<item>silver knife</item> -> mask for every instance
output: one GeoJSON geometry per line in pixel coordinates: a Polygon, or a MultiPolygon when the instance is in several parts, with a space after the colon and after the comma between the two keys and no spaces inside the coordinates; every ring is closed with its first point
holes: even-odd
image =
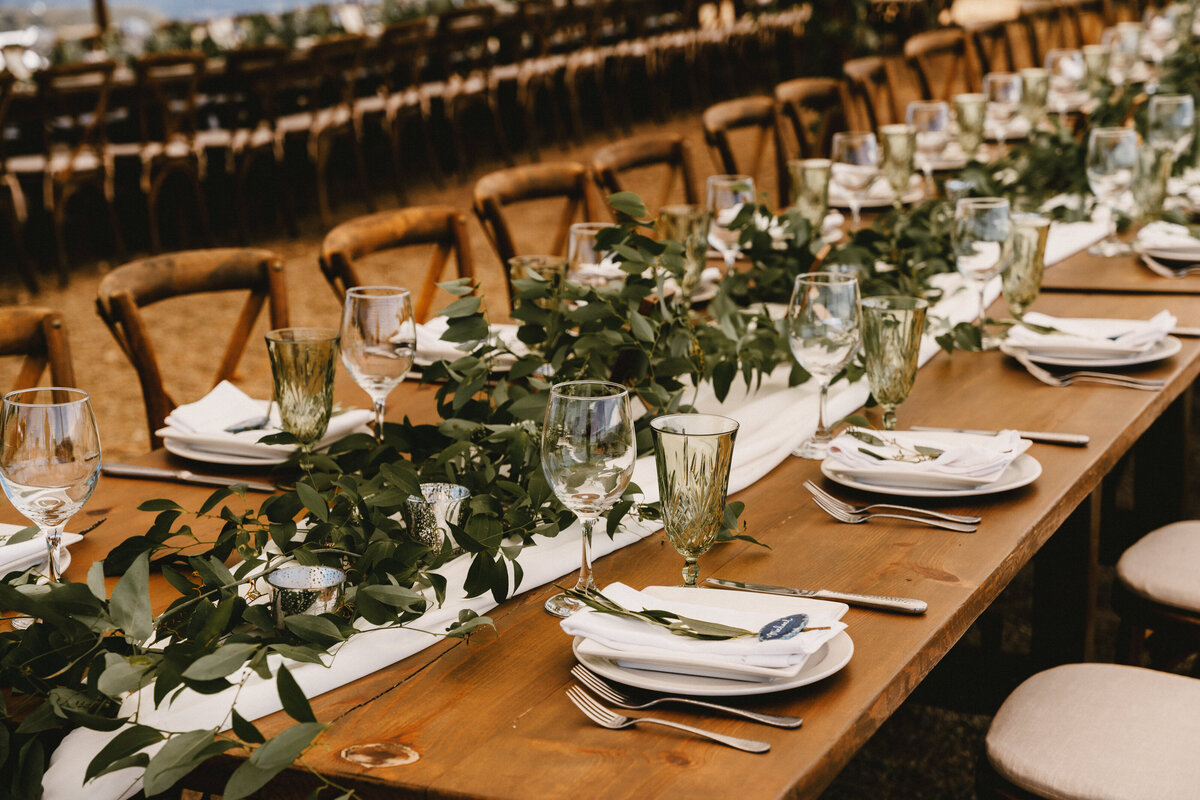
{"type": "Polygon", "coordinates": [[[176,470],[149,466],[112,463],[102,463],[101,470],[105,474],[122,477],[172,480],[203,485],[222,486],[245,485],[249,490],[273,493],[278,490],[275,485],[268,483],[197,474],[187,470],[176,470]]]}
{"type": "Polygon", "coordinates": [[[739,589],[747,591],[798,597],[823,599],[844,602],[850,605],[914,615],[924,614],[927,609],[927,602],[918,599],[837,592],[826,590],[804,590],[786,587],[750,583],[714,578],[706,578],[707,583],[721,587],[739,589]]]}
{"type": "MultiPolygon", "coordinates": [[[[1018,435],[1022,438],[1037,442],[1083,447],[1089,445],[1090,437],[1085,434],[1029,431],[1017,430],[1018,435]]],[[[999,431],[951,428],[943,427],[913,425],[909,428],[915,431],[938,432],[947,432],[995,436],[999,431]]]]}
{"type": "Polygon", "coordinates": [[[1200,337],[1200,328],[1194,327],[1175,327],[1170,332],[1172,336],[1191,337],[1200,337]]]}

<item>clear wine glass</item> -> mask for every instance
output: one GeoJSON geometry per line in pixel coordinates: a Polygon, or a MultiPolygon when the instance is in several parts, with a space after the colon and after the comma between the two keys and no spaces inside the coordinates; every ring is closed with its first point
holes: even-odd
{"type": "Polygon", "coordinates": [[[613,276],[622,274],[619,268],[608,260],[606,251],[600,249],[597,245],[596,238],[600,231],[613,227],[610,223],[598,222],[581,222],[572,224],[569,230],[568,247],[568,278],[574,282],[597,287],[604,287],[613,276]]]}
{"type": "Polygon", "coordinates": [[[983,349],[995,349],[999,342],[986,335],[985,289],[988,283],[1007,268],[1011,259],[1013,237],[1009,201],[1003,197],[962,198],[957,201],[952,235],[956,267],[963,277],[978,289],[978,311],[977,320],[983,349]]]}
{"type": "Polygon", "coordinates": [[[818,381],[820,388],[818,430],[794,453],[802,458],[824,459],[831,436],[827,426],[826,405],[829,384],[855,353],[861,338],[859,292],[857,278],[843,273],[818,272],[800,275],[796,279],[786,318],[786,324],[790,347],[797,361],[818,381]]]}
{"type": "Polygon", "coordinates": [[[1108,234],[1105,239],[1089,248],[1089,254],[1104,257],[1111,257],[1131,253],[1133,248],[1116,238],[1116,206],[1121,196],[1131,188],[1135,176],[1138,160],[1138,135],[1132,128],[1093,128],[1089,135],[1086,162],[1087,179],[1100,207],[1108,213],[1108,234]]]}
{"type": "Polygon", "coordinates": [[[1046,54],[1045,67],[1051,76],[1048,95],[1048,104],[1059,116],[1060,125],[1066,125],[1066,115],[1075,99],[1080,86],[1086,75],[1086,65],[1081,51],[1072,49],[1052,49],[1046,54]]]}
{"type": "Polygon", "coordinates": [[[863,201],[879,173],[880,153],[878,143],[874,132],[835,132],[832,142],[832,179],[845,191],[852,214],[852,224],[857,231],[861,226],[860,210],[863,201]]]}
{"type": "Polygon", "coordinates": [[[1109,47],[1109,78],[1115,86],[1123,86],[1128,80],[1137,62],[1140,53],[1142,32],[1141,25],[1136,22],[1124,22],[1103,31],[1101,43],[1109,47]]]}
{"type": "Polygon", "coordinates": [[[1191,94],[1157,94],[1150,98],[1147,114],[1147,143],[1153,148],[1171,152],[1174,160],[1182,156],[1191,146],[1195,121],[1194,99],[1191,94]]]}
{"type": "Polygon", "coordinates": [[[411,368],[416,354],[416,330],[409,290],[403,288],[386,286],[362,286],[349,289],[345,298],[341,328],[341,359],[355,381],[372,399],[375,415],[375,431],[377,442],[382,440],[384,414],[388,395],[405,377],[411,368]]]}
{"type": "Polygon", "coordinates": [[[931,197],[936,194],[936,187],[933,180],[933,173],[936,162],[940,159],[949,143],[951,134],[951,119],[949,105],[943,101],[913,101],[907,106],[906,120],[916,131],[916,162],[924,173],[927,193],[931,197]]]}
{"type": "Polygon", "coordinates": [[[721,254],[725,262],[727,274],[733,272],[740,249],[740,230],[730,227],[746,203],[756,203],[756,190],[753,178],[746,175],[726,175],[711,175],[707,181],[707,206],[712,215],[708,237],[709,244],[721,254]]]}
{"type": "Polygon", "coordinates": [[[101,450],[98,432],[88,393],[77,389],[53,387],[14,391],[5,395],[0,406],[0,485],[15,508],[38,527],[45,538],[48,551],[48,579],[54,583],[61,578],[58,560],[63,528],[88,500],[97,482],[101,463],[101,450]]]}
{"type": "MultiPolygon", "coordinates": [[[[601,381],[574,381],[554,385],[548,402],[542,436],[541,454],[543,470],[552,489],[561,502],[578,517],[583,526],[582,563],[575,590],[595,591],[591,562],[591,534],[596,522],[620,497],[631,480],[636,454],[636,448],[630,400],[627,390],[618,384],[601,381]]],[[[561,593],[548,598],[544,608],[555,616],[566,617],[583,606],[581,602],[561,593]]]]}
{"type": "Polygon", "coordinates": [[[991,72],[984,77],[984,92],[988,100],[987,113],[988,119],[992,122],[999,146],[999,154],[1003,155],[1009,128],[1019,111],[1022,92],[1022,82],[1019,74],[1010,72],[991,72]]]}

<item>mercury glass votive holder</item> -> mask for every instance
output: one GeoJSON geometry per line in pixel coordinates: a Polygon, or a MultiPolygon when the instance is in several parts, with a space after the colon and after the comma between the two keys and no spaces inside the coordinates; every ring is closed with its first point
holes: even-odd
{"type": "Polygon", "coordinates": [[[297,566],[285,566],[268,574],[266,580],[272,591],[271,605],[276,624],[282,628],[286,617],[296,615],[317,615],[336,612],[342,605],[346,575],[342,570],[323,566],[297,566]]]}
{"type": "Polygon", "coordinates": [[[435,551],[442,549],[445,541],[450,540],[453,553],[462,551],[454,539],[450,525],[461,525],[471,492],[465,487],[454,483],[421,483],[422,496],[409,495],[405,507],[405,520],[412,535],[435,551]]]}

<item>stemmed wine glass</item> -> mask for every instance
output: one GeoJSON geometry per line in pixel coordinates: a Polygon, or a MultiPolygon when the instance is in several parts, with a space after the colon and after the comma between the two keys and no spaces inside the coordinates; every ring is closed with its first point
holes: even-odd
{"type": "Polygon", "coordinates": [[[1089,248],[1088,253],[1106,258],[1131,253],[1132,247],[1116,239],[1116,206],[1119,199],[1132,186],[1138,162],[1138,139],[1136,131],[1131,128],[1093,128],[1089,135],[1086,159],[1086,172],[1089,185],[1096,197],[1098,205],[1105,209],[1109,217],[1107,238],[1089,248]]]}
{"type": "Polygon", "coordinates": [[[56,583],[61,577],[58,560],[63,528],[88,500],[97,482],[101,463],[101,451],[98,432],[88,393],[77,389],[52,387],[13,391],[5,395],[0,406],[0,485],[16,509],[37,526],[45,537],[48,551],[48,579],[56,583]]]}
{"type": "Polygon", "coordinates": [[[870,132],[851,132],[835,132],[832,142],[832,178],[845,192],[852,214],[852,224],[857,231],[861,226],[860,211],[862,203],[879,172],[880,152],[875,134],[870,132]]]}
{"type": "Polygon", "coordinates": [[[916,129],[916,159],[925,176],[927,194],[931,197],[937,192],[933,179],[934,165],[942,155],[950,141],[951,121],[949,105],[943,101],[914,101],[909,103],[906,113],[906,121],[916,129]]]}
{"type": "Polygon", "coordinates": [[[1191,94],[1157,94],[1150,98],[1147,115],[1147,143],[1156,150],[1171,151],[1173,161],[1182,156],[1191,146],[1195,120],[1194,100],[1191,94]]]}
{"type": "Polygon", "coordinates": [[[1009,128],[1020,108],[1022,89],[1021,77],[1017,73],[1005,72],[991,72],[984,77],[984,92],[988,99],[987,116],[992,121],[999,146],[999,154],[1003,155],[1009,128]]]}
{"type": "Polygon", "coordinates": [[[817,272],[800,275],[796,279],[786,318],[786,326],[791,349],[796,359],[820,384],[819,414],[817,431],[794,453],[802,458],[824,459],[831,437],[827,426],[826,405],[829,384],[854,354],[860,342],[860,308],[858,283],[855,277],[843,273],[817,272]]]}
{"type": "Polygon", "coordinates": [[[385,286],[363,286],[349,289],[346,294],[341,327],[341,359],[355,381],[372,399],[375,415],[375,431],[377,442],[382,440],[385,406],[388,395],[405,377],[411,368],[416,354],[416,330],[410,295],[407,289],[385,286]]]}
{"type": "Polygon", "coordinates": [[[1012,228],[1009,201],[1003,197],[962,198],[957,201],[953,229],[953,249],[957,270],[968,282],[975,285],[978,291],[978,325],[983,349],[995,349],[999,342],[986,336],[985,290],[988,282],[1004,271],[1011,260],[1012,242],[1012,228]]]}
{"type": "Polygon", "coordinates": [[[1070,49],[1052,49],[1046,54],[1045,67],[1050,75],[1050,84],[1048,96],[1048,103],[1059,116],[1059,124],[1065,126],[1067,113],[1086,74],[1086,65],[1081,51],[1070,49]]]}
{"type": "Polygon", "coordinates": [[[745,175],[713,175],[707,179],[707,206],[712,215],[708,237],[709,244],[722,254],[726,267],[726,274],[732,273],[740,250],[740,230],[730,227],[745,204],[753,204],[756,199],[755,185],[752,177],[745,175]]]}
{"type": "Polygon", "coordinates": [[[1127,81],[1137,62],[1141,47],[1142,28],[1138,22],[1124,22],[1104,30],[1102,36],[1102,44],[1108,46],[1110,51],[1109,62],[1109,78],[1115,86],[1123,86],[1127,81]]]}
{"type": "MultiPolygon", "coordinates": [[[[601,381],[574,381],[553,385],[547,407],[542,436],[541,453],[543,471],[558,499],[578,517],[583,526],[582,563],[575,589],[582,592],[595,591],[591,562],[591,536],[596,520],[619,499],[631,480],[636,454],[631,407],[627,390],[618,384],[601,381]]],[[[560,592],[545,602],[546,611],[556,616],[566,617],[584,605],[579,601],[560,592]]]]}
{"type": "Polygon", "coordinates": [[[907,398],[915,380],[924,330],[928,302],[922,298],[899,296],[877,296],[862,299],[864,361],[872,395],[884,410],[883,421],[885,430],[896,430],[896,407],[907,398]]]}

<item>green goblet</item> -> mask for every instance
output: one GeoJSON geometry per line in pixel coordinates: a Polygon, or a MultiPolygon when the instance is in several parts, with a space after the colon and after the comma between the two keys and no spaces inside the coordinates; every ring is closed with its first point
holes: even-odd
{"type": "Polygon", "coordinates": [[[894,430],[896,426],[896,407],[907,398],[915,380],[928,302],[920,298],[896,296],[865,297],[861,302],[866,372],[874,398],[884,409],[883,423],[886,430],[894,430]]]}
{"type": "Polygon", "coordinates": [[[809,158],[807,159],[794,159],[787,162],[793,200],[793,208],[811,225],[813,238],[817,238],[820,234],[829,207],[828,200],[832,161],[825,158],[809,158]]]}
{"type": "Polygon", "coordinates": [[[952,98],[952,102],[958,125],[958,138],[960,145],[968,158],[974,158],[984,138],[984,128],[986,116],[987,100],[986,96],[980,93],[957,94],[952,98]]]}
{"type": "Polygon", "coordinates": [[[699,285],[701,274],[706,264],[711,215],[707,207],[696,204],[674,204],[661,207],[659,214],[660,231],[663,239],[676,241],[683,245],[685,266],[680,286],[679,304],[684,307],[690,304],[691,297],[699,285]]]}
{"type": "Polygon", "coordinates": [[[665,534],[672,545],[685,559],[683,571],[684,586],[695,587],[698,574],[698,558],[709,550],[715,541],[724,516],[732,453],[739,423],[727,417],[705,414],[676,414],[659,417],[651,422],[654,437],[657,472],[665,534]]]}
{"type": "Polygon", "coordinates": [[[903,204],[903,196],[907,191],[914,172],[914,163],[916,152],[916,130],[913,126],[905,124],[888,124],[880,127],[879,132],[882,150],[881,171],[893,191],[893,205],[899,209],[903,204]]]}
{"type": "Polygon", "coordinates": [[[304,454],[308,454],[325,433],[331,415],[334,378],[338,359],[340,338],[338,330],[321,328],[287,328],[270,331],[265,335],[274,384],[274,402],[279,410],[282,429],[297,439],[304,454]]]}
{"type": "Polygon", "coordinates": [[[1039,295],[1044,269],[1044,258],[1050,220],[1038,213],[1012,214],[1013,236],[1013,258],[1008,269],[1002,273],[1002,292],[1013,316],[1020,319],[1039,295]]]}

